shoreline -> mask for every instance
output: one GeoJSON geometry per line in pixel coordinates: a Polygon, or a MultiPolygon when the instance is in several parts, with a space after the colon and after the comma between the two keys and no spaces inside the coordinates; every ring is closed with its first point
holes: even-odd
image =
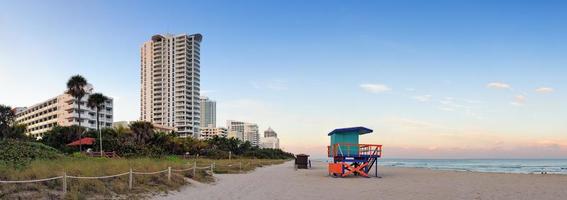
{"type": "Polygon", "coordinates": [[[369,199],[423,199],[427,200],[448,199],[508,199],[512,200],[521,199],[535,199],[552,200],[567,199],[567,190],[563,189],[567,181],[567,176],[552,174],[518,174],[446,171],[421,168],[388,167],[379,166],[378,171],[380,178],[364,178],[360,177],[332,178],[328,176],[325,162],[313,162],[313,168],[306,170],[294,170],[291,161],[283,164],[259,168],[246,174],[222,174],[216,175],[217,181],[213,184],[194,185],[182,188],[179,192],[174,192],[169,195],[155,197],[155,199],[171,200],[192,198],[197,199],[279,199],[283,200],[302,199],[341,199],[346,198],[369,199]]]}
{"type": "Polygon", "coordinates": [[[470,173],[491,174],[497,174],[508,175],[506,174],[515,175],[551,175],[566,176],[567,178],[567,173],[543,173],[545,174],[537,173],[533,173],[535,172],[529,173],[508,172],[486,172],[469,170],[465,170],[445,169],[436,169],[424,167],[413,167],[393,166],[379,166],[378,170],[380,171],[381,168],[409,169],[422,170],[440,171],[447,172],[457,172],[470,173]]]}

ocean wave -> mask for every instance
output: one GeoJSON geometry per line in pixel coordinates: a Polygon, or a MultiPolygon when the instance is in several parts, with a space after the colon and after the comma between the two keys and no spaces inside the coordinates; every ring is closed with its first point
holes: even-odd
{"type": "Polygon", "coordinates": [[[519,165],[515,165],[513,166],[497,166],[495,167],[504,168],[508,168],[517,169],[522,168],[524,167],[519,165]]]}
{"type": "Polygon", "coordinates": [[[536,160],[517,160],[512,161],[508,160],[390,160],[381,164],[396,167],[402,167],[425,168],[436,170],[470,171],[477,172],[515,173],[539,173],[544,172],[558,174],[567,174],[567,160],[546,160],[542,161],[536,160]]]}

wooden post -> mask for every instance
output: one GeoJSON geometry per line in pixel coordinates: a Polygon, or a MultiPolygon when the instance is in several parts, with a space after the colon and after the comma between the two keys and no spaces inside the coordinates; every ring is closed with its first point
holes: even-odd
{"type": "Polygon", "coordinates": [[[214,175],[214,166],[212,162],[210,166],[211,171],[211,175],[214,175]]]}
{"type": "Polygon", "coordinates": [[[133,172],[132,168],[130,168],[129,175],[129,188],[131,191],[133,184],[133,172]]]}
{"type": "Polygon", "coordinates": [[[167,177],[169,182],[171,182],[171,167],[168,167],[168,173],[167,177]]]}
{"type": "Polygon", "coordinates": [[[193,165],[193,178],[195,178],[196,174],[196,160],[193,165]]]}
{"type": "Polygon", "coordinates": [[[229,162],[231,159],[231,151],[229,151],[229,162]]]}
{"type": "Polygon", "coordinates": [[[375,177],[378,177],[378,172],[377,167],[378,169],[377,160],[376,158],[375,160],[374,166],[375,168],[375,177]]]}
{"type": "Polygon", "coordinates": [[[63,192],[63,198],[64,198],[67,192],[67,177],[66,172],[64,172],[63,177],[62,185],[63,189],[62,188],[63,192]]]}
{"type": "Polygon", "coordinates": [[[239,173],[242,173],[242,161],[240,161],[239,164],[239,173]]]}

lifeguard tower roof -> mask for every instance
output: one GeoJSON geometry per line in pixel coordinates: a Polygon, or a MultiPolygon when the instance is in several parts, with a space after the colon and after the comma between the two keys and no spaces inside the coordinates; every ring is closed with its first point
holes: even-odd
{"type": "Polygon", "coordinates": [[[374,131],[368,128],[362,127],[350,127],[348,128],[343,128],[335,129],[327,135],[330,136],[334,134],[347,133],[359,132],[358,133],[359,135],[368,134],[366,133],[371,133],[374,131]]]}

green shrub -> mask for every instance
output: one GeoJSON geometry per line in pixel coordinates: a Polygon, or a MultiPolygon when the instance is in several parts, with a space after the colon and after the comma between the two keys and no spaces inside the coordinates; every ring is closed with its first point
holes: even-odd
{"type": "MultiPolygon", "coordinates": [[[[71,153],[79,151],[79,147],[71,147],[66,145],[70,143],[79,139],[80,137],[80,133],[84,131],[84,128],[74,125],[72,126],[56,126],[52,128],[52,129],[45,133],[41,141],[44,144],[54,148],[62,152],[67,153],[71,153]]],[[[86,149],[85,145],[82,147],[86,149]]]]}
{"type": "Polygon", "coordinates": [[[32,142],[28,142],[12,140],[4,140],[0,142],[0,152],[2,152],[0,155],[0,165],[15,167],[17,168],[22,167],[28,164],[33,160],[52,159],[63,157],[57,150],[53,148],[40,143],[32,142]]]}
{"type": "Polygon", "coordinates": [[[289,159],[294,158],[294,155],[290,153],[282,151],[283,150],[277,149],[253,149],[248,151],[243,154],[244,157],[254,158],[265,159],[289,159]]]}
{"type": "Polygon", "coordinates": [[[229,154],[228,152],[216,149],[211,149],[207,150],[204,150],[202,151],[202,155],[204,155],[208,158],[215,159],[225,159],[229,158],[229,154]]]}

